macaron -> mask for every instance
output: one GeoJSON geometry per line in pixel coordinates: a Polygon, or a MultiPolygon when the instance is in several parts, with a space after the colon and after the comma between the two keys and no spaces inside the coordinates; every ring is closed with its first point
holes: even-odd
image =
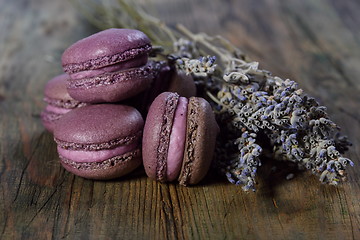
{"type": "Polygon", "coordinates": [[[152,48],[150,40],[143,32],[131,29],[120,29],[112,28],[94,34],[78,41],[65,50],[62,56],[62,65],[65,72],[69,74],[70,78],[68,86],[68,92],[73,98],[83,102],[93,103],[110,102],[117,102],[136,95],[149,87],[158,70],[156,64],[152,61],[148,61],[148,54],[152,48]]]}
{"type": "Polygon", "coordinates": [[[186,74],[183,70],[178,70],[173,73],[167,89],[168,92],[175,92],[179,94],[181,96],[189,98],[195,96],[196,96],[196,88],[195,83],[193,78],[190,74],[186,74]]]}
{"type": "Polygon", "coordinates": [[[148,89],[136,96],[128,100],[126,103],[135,106],[142,113],[146,115],[149,108],[151,104],[158,95],[163,92],[176,92],[181,96],[189,98],[189,97],[196,96],[196,88],[194,80],[191,75],[187,75],[184,71],[178,70],[173,67],[170,67],[167,63],[162,61],[158,63],[160,67],[158,73],[148,89]]]}
{"type": "Polygon", "coordinates": [[[54,136],[61,164],[65,169],[74,174],[85,178],[102,180],[118,178],[129,173],[141,165],[141,141],[144,122],[140,113],[134,108],[129,106],[117,104],[95,104],[76,109],[63,116],[54,127],[54,136]]]}
{"type": "Polygon", "coordinates": [[[216,122],[214,114],[210,105],[205,99],[197,97],[185,98],[176,93],[168,92],[164,92],[157,97],[151,105],[145,122],[142,146],[143,162],[146,173],[150,178],[161,182],[170,182],[176,180],[182,185],[191,185],[199,183],[205,176],[212,162],[216,138],[219,128],[216,122]]]}
{"type": "Polygon", "coordinates": [[[41,119],[44,126],[48,131],[52,132],[54,128],[54,124],[66,113],[76,108],[82,107],[86,105],[86,104],[73,99],[68,93],[66,87],[66,83],[69,76],[66,74],[63,74],[56,76],[46,83],[44,91],[44,101],[48,104],[45,108],[41,113],[41,119]]]}

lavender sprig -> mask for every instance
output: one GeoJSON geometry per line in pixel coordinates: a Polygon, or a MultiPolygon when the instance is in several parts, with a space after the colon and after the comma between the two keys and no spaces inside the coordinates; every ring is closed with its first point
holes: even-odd
{"type": "Polygon", "coordinates": [[[209,56],[205,57],[201,57],[197,59],[193,59],[184,57],[179,58],[176,60],[176,64],[180,70],[182,70],[189,74],[191,73],[197,77],[205,77],[209,75],[214,73],[216,67],[215,60],[216,58],[213,56],[209,56]]]}

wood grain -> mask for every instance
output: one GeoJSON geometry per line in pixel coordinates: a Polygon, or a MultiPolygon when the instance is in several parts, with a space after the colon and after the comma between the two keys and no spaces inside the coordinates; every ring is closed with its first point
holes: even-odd
{"type": "Polygon", "coordinates": [[[244,193],[241,189],[210,173],[201,185],[187,188],[172,184],[159,184],[147,179],[142,168],[122,179],[110,181],[92,181],[73,176],[60,167],[53,138],[41,125],[39,114],[44,106],[42,101],[44,84],[51,78],[61,72],[60,57],[65,48],[75,41],[94,32],[70,2],[50,0],[0,0],[0,204],[0,239],[360,239],[360,157],[360,93],[360,2],[355,0],[306,0],[302,1],[290,0],[225,0],[183,0],[140,0],[148,6],[147,10],[171,25],[182,23],[192,30],[223,35],[239,47],[264,68],[283,78],[290,78],[299,82],[300,86],[326,106],[332,118],[355,145],[345,155],[355,162],[355,167],[348,169],[348,182],[338,187],[321,185],[317,178],[306,172],[300,172],[279,163],[275,172],[263,168],[259,173],[257,193],[244,193]],[[292,180],[285,180],[289,172],[296,175],[292,180]]]}

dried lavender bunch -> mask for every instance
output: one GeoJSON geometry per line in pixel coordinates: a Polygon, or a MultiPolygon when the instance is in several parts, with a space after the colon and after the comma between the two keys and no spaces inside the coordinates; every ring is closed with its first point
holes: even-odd
{"type": "Polygon", "coordinates": [[[103,3],[90,1],[93,8],[85,11],[90,21],[100,28],[119,27],[136,28],[146,33],[154,43],[163,46],[163,52],[156,48],[153,55],[163,59],[194,76],[200,95],[210,100],[222,130],[217,147],[216,167],[230,182],[241,186],[246,191],[255,189],[257,168],[261,165],[260,157],[265,149],[271,152],[273,159],[294,162],[302,169],[309,169],[315,174],[319,174],[321,182],[335,185],[340,181],[345,179],[345,169],[347,165],[353,165],[352,161],[341,156],[342,152],[346,150],[350,144],[346,137],[340,135],[338,126],[330,120],[326,112],[326,108],[320,105],[315,99],[308,96],[299,88],[296,82],[274,76],[269,71],[258,69],[258,63],[252,61],[237,48],[221,37],[211,37],[201,33],[195,35],[182,26],[172,30],[159,20],[149,15],[136,3],[124,0],[103,3]]]}
{"type": "MultiPolygon", "coordinates": [[[[231,52],[212,44],[216,39],[202,34],[191,36],[209,49],[216,49],[213,54],[219,54],[225,69],[212,76],[215,71],[208,71],[209,60],[198,59],[190,61],[186,64],[182,61],[177,61],[181,68],[185,66],[188,71],[196,74],[197,78],[207,76],[203,81],[209,83],[203,85],[207,94],[214,103],[214,110],[223,129],[217,149],[217,165],[226,176],[230,182],[243,186],[244,190],[255,190],[255,180],[257,169],[261,164],[260,157],[264,147],[259,136],[268,138],[274,159],[294,162],[302,169],[310,169],[314,173],[320,175],[320,181],[335,185],[341,180],[345,179],[345,168],[348,164],[353,165],[352,161],[340,155],[350,144],[345,137],[339,137],[339,127],[329,119],[324,106],[320,106],[316,100],[308,96],[299,88],[297,83],[288,79],[284,80],[273,76],[267,71],[259,69],[257,62],[245,61],[243,57],[238,57],[239,50],[231,52]],[[193,67],[187,65],[193,63],[193,67]]],[[[186,50],[186,60],[190,55],[186,50]]],[[[181,58],[182,54],[182,50],[178,52],[181,58]]],[[[189,49],[184,46],[180,49],[189,49]]]]}

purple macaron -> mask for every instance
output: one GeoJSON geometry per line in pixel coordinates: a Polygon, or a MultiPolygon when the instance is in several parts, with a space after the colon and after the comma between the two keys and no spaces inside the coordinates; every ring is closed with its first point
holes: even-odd
{"type": "Polygon", "coordinates": [[[109,102],[117,102],[134,96],[148,88],[158,71],[158,65],[152,61],[148,61],[148,54],[152,48],[150,40],[145,34],[140,31],[131,29],[118,29],[112,28],[94,34],[75,43],[65,50],[62,56],[62,64],[64,71],[70,75],[68,87],[69,94],[75,99],[84,102],[94,103],[109,102]]]}
{"type": "Polygon", "coordinates": [[[130,104],[138,109],[146,116],[148,110],[151,104],[158,95],[164,92],[175,92],[181,96],[189,98],[190,97],[196,96],[196,86],[194,80],[190,74],[189,75],[182,71],[169,66],[166,62],[157,62],[160,67],[158,73],[148,89],[134,97],[125,102],[126,104],[130,104]]]}
{"type": "Polygon", "coordinates": [[[196,86],[193,78],[190,74],[186,74],[185,72],[181,70],[177,70],[172,74],[171,79],[168,86],[166,90],[168,92],[175,92],[179,94],[180,96],[189,98],[195,96],[196,96],[196,86]]]}
{"type": "Polygon", "coordinates": [[[205,99],[196,97],[187,98],[181,97],[176,93],[164,92],[157,97],[151,105],[145,122],[142,146],[143,162],[146,173],[152,179],[162,182],[166,182],[178,180],[181,185],[191,185],[196,184],[202,180],[206,174],[212,161],[215,146],[215,142],[219,129],[214,114],[210,105],[205,99]]]}
{"type": "Polygon", "coordinates": [[[142,116],[135,108],[126,105],[106,104],[97,104],[83,107],[72,111],[62,117],[55,126],[54,131],[54,138],[58,146],[57,148],[61,163],[65,169],[74,174],[89,179],[98,179],[100,180],[118,178],[136,169],[141,163],[141,140],[144,123],[142,116]]]}
{"type": "Polygon", "coordinates": [[[41,119],[44,126],[48,131],[52,132],[54,128],[54,124],[66,113],[76,108],[82,107],[86,105],[86,104],[73,99],[68,93],[66,87],[66,83],[69,76],[66,74],[62,74],[53,78],[45,85],[44,96],[44,101],[48,104],[45,108],[41,113],[41,119]]]}

